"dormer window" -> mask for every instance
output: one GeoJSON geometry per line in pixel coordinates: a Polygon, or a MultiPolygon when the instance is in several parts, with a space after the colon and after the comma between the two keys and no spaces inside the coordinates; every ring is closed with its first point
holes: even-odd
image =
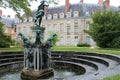
{"type": "Polygon", "coordinates": [[[66,16],[67,14],[67,18],[70,18],[71,16],[71,12],[67,12],[66,16]]]}
{"type": "Polygon", "coordinates": [[[60,13],[60,18],[64,18],[64,13],[60,13]]]}
{"type": "Polygon", "coordinates": [[[78,11],[74,11],[73,15],[74,13],[74,17],[78,17],[79,14],[78,11]]]}
{"type": "Polygon", "coordinates": [[[24,18],[24,22],[27,22],[27,18],[24,18]]]}
{"type": "Polygon", "coordinates": [[[43,20],[46,20],[46,16],[43,16],[43,20]]]}
{"type": "Polygon", "coordinates": [[[23,20],[20,20],[20,23],[23,23],[23,20]]]}
{"type": "Polygon", "coordinates": [[[90,16],[90,14],[87,10],[86,15],[86,16],[90,16]]]}
{"type": "Polygon", "coordinates": [[[58,18],[58,15],[57,14],[53,14],[53,18],[56,19],[58,18]]]}
{"type": "Polygon", "coordinates": [[[29,22],[32,22],[33,20],[33,18],[31,17],[29,17],[29,22]]]}
{"type": "Polygon", "coordinates": [[[50,14],[48,14],[47,17],[48,20],[51,20],[52,19],[52,15],[50,14]]]}

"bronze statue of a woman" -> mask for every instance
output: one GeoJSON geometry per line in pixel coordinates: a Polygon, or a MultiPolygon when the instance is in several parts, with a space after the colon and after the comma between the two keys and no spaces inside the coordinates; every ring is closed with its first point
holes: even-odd
{"type": "Polygon", "coordinates": [[[34,23],[36,26],[40,26],[41,25],[42,17],[43,17],[45,13],[44,10],[50,5],[46,2],[48,1],[43,0],[42,2],[41,0],[41,3],[38,7],[37,12],[36,10],[36,14],[34,18],[34,23]]]}

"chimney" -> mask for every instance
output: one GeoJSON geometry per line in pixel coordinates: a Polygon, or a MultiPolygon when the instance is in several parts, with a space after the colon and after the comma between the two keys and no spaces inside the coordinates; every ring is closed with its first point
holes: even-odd
{"type": "Polygon", "coordinates": [[[14,18],[18,18],[17,14],[16,13],[14,18]]]}
{"type": "Polygon", "coordinates": [[[83,3],[84,1],[85,0],[80,0],[80,3],[83,3]]]}
{"type": "Polygon", "coordinates": [[[65,0],[65,12],[69,12],[68,11],[70,7],[70,5],[69,0],[65,0]]]}
{"type": "Polygon", "coordinates": [[[105,9],[109,9],[110,7],[110,0],[105,0],[104,3],[104,7],[105,9]]]}
{"type": "Polygon", "coordinates": [[[8,15],[6,16],[9,18],[12,16],[8,15]]]}
{"type": "Polygon", "coordinates": [[[120,6],[117,7],[120,8],[120,6]]]}
{"type": "Polygon", "coordinates": [[[2,10],[0,10],[0,16],[2,16],[2,10]]]}
{"type": "Polygon", "coordinates": [[[98,3],[98,4],[103,5],[103,0],[99,0],[98,3]]]}

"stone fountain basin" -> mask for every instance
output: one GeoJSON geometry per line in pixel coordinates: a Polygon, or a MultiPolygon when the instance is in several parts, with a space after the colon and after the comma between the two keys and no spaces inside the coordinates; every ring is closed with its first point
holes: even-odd
{"type": "MultiPolygon", "coordinates": [[[[85,79],[86,80],[95,80],[110,76],[118,74],[120,74],[120,57],[117,55],[111,55],[98,53],[94,53],[78,52],[52,52],[52,59],[53,65],[52,65],[54,69],[61,69],[61,70],[63,69],[68,71],[75,72],[75,75],[71,77],[72,76],[66,77],[65,76],[66,80],[80,79],[79,80],[85,79]]],[[[5,53],[0,53],[0,73],[2,73],[6,71],[10,71],[14,69],[19,69],[23,67],[23,53],[21,52],[3,52],[5,53]]]]}

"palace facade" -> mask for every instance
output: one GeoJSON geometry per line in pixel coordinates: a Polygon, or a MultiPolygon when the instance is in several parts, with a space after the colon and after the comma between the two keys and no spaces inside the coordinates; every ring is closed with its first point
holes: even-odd
{"type": "MultiPolygon", "coordinates": [[[[59,40],[57,43],[58,46],[74,46],[78,44],[79,43],[83,43],[92,44],[93,42],[90,36],[85,33],[84,34],[84,30],[89,29],[89,22],[91,22],[91,15],[94,14],[95,11],[100,10],[113,10],[117,11],[118,9],[117,7],[111,6],[110,5],[110,0],[102,1],[104,0],[98,0],[98,4],[88,4],[83,2],[85,1],[81,0],[80,3],[75,4],[71,4],[70,5],[69,0],[66,0],[64,6],[50,7],[47,9],[46,14],[43,19],[42,22],[42,27],[45,27],[45,32],[44,36],[45,40],[49,37],[50,33],[53,32],[58,34],[59,40]]],[[[21,32],[28,36],[29,37],[34,37],[34,34],[32,34],[32,31],[30,27],[34,26],[33,25],[33,17],[29,17],[24,14],[23,16],[24,20],[24,21],[17,25],[17,31],[18,33],[21,32]]],[[[35,11],[33,11],[33,16],[35,13],[35,11]]]]}

